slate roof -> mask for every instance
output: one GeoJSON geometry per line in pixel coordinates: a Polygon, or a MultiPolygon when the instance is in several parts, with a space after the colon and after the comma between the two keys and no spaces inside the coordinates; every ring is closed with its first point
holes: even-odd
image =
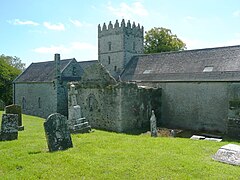
{"type": "Polygon", "coordinates": [[[98,63],[98,60],[90,60],[88,61],[81,61],[77,63],[82,67],[83,70],[92,65],[98,63]]]}
{"type": "Polygon", "coordinates": [[[121,76],[122,81],[188,81],[240,81],[240,46],[229,46],[227,47],[209,48],[205,49],[189,50],[174,52],[162,53],[146,55],[141,55],[133,57],[127,65],[121,76]],[[203,72],[205,68],[209,66],[210,72],[203,72]]]}
{"type": "MultiPolygon", "coordinates": [[[[48,61],[46,62],[32,63],[25,71],[16,78],[14,82],[51,82],[54,80],[55,76],[55,61],[48,61]]],[[[74,58],[73,59],[69,59],[61,60],[60,63],[60,67],[61,71],[65,69],[66,67],[74,58]]]]}

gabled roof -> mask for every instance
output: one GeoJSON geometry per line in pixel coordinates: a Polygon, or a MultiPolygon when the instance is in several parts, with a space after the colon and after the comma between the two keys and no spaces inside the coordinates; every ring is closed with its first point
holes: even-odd
{"type": "Polygon", "coordinates": [[[94,64],[98,63],[98,60],[91,60],[87,61],[81,61],[77,63],[82,67],[83,71],[84,70],[88,67],[94,64]]]}
{"type": "MultiPolygon", "coordinates": [[[[55,76],[55,71],[56,73],[55,66],[55,61],[48,61],[46,62],[32,63],[26,70],[15,79],[15,82],[51,82],[54,80],[55,76]]],[[[72,60],[76,60],[74,58],[73,59],[69,59],[61,60],[60,62],[60,66],[61,72],[65,69],[72,60]]]]}
{"type": "Polygon", "coordinates": [[[236,80],[240,81],[240,46],[230,46],[224,47],[192,50],[188,50],[175,52],[162,53],[146,55],[142,55],[133,57],[127,65],[124,71],[121,76],[121,79],[125,81],[219,81],[227,81],[236,80]]]}

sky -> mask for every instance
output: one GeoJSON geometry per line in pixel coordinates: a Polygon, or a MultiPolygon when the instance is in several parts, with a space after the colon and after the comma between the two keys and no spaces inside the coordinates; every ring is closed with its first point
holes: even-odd
{"type": "Polygon", "coordinates": [[[236,45],[240,45],[240,0],[137,0],[75,0],[0,0],[1,9],[0,16],[0,54],[19,57],[27,66],[34,62],[53,61],[55,53],[60,53],[62,59],[67,58],[74,58],[78,61],[93,60],[97,59],[97,40],[97,28],[98,24],[109,23],[109,21],[115,22],[117,19],[121,22],[122,19],[133,21],[144,27],[144,31],[147,31],[154,27],[162,27],[171,29],[172,33],[177,35],[180,39],[186,43],[187,49],[195,49],[236,45]]]}

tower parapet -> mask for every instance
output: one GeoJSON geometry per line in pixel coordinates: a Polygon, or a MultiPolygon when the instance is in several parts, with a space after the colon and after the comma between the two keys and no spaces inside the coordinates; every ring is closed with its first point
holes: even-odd
{"type": "Polygon", "coordinates": [[[140,29],[140,24],[138,23],[137,27],[134,21],[131,25],[131,23],[129,19],[126,26],[125,21],[123,18],[120,25],[117,19],[115,23],[114,22],[114,26],[111,21],[109,22],[108,27],[105,22],[101,28],[101,26],[99,23],[98,28],[98,37],[100,37],[104,36],[117,34],[122,33],[126,33],[128,35],[134,35],[136,37],[143,37],[143,34],[144,30],[143,25],[140,29]]]}
{"type": "Polygon", "coordinates": [[[131,25],[131,23],[128,19],[127,23],[123,18],[120,24],[117,19],[114,25],[111,21],[107,24],[103,22],[102,28],[100,24],[98,26],[98,59],[101,64],[110,72],[112,76],[117,77],[119,76],[133,56],[138,55],[143,53],[143,31],[144,33],[143,26],[141,28],[139,23],[137,26],[134,21],[131,25]]]}

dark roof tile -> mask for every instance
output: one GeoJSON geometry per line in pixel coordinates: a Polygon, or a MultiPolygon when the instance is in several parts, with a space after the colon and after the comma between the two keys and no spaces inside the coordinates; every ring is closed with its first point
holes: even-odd
{"type": "Polygon", "coordinates": [[[236,73],[240,73],[240,46],[228,46],[230,47],[225,47],[202,49],[181,51],[175,52],[162,53],[136,56],[131,59],[126,68],[121,75],[121,79],[127,81],[143,80],[148,81],[170,81],[174,80],[179,81],[191,81],[189,80],[198,81],[202,80],[206,81],[211,80],[216,80],[223,79],[232,80],[237,77],[236,73]],[[234,72],[234,77],[228,74],[227,78],[218,72],[234,72]],[[212,72],[202,72],[206,67],[212,67],[212,72]]]}

